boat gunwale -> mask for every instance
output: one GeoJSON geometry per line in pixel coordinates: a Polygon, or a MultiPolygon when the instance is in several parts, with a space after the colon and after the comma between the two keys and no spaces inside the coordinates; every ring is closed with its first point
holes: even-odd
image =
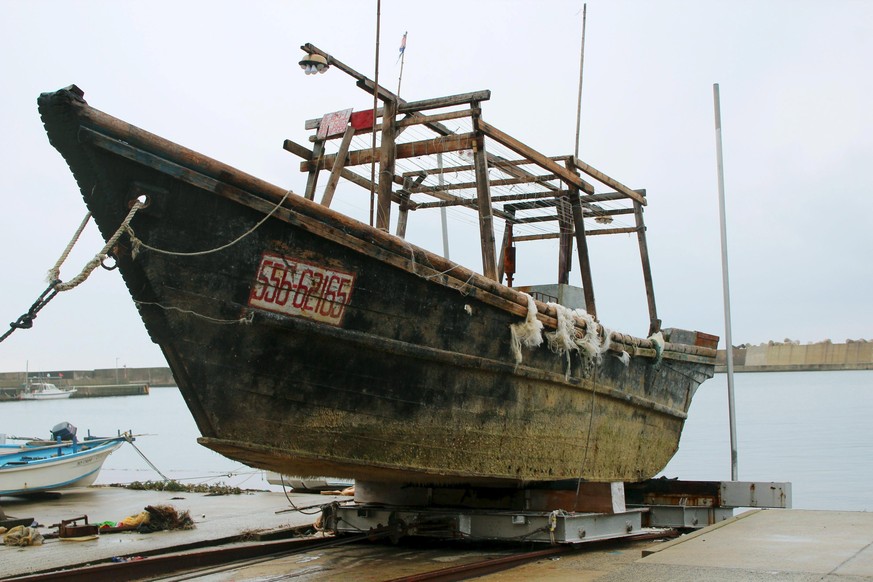
{"type": "MultiPolygon", "coordinates": [[[[69,123],[67,119],[56,121],[46,117],[57,113],[44,111],[44,106],[56,106],[59,98],[67,98],[71,107],[75,108],[78,139],[159,171],[146,159],[150,156],[184,171],[172,177],[204,188],[203,178],[214,183],[208,191],[263,213],[276,209],[274,216],[294,225],[319,234],[339,244],[360,251],[362,245],[381,250],[389,263],[415,275],[454,289],[522,317],[527,315],[527,295],[389,233],[353,219],[226,164],[130,124],[92,107],[72,87],[40,95],[40,111],[45,125],[69,123]],[[186,179],[185,172],[192,172],[200,176],[186,179]],[[309,221],[315,221],[319,226],[314,229],[309,221]]],[[[699,346],[664,342],[661,350],[653,339],[644,339],[611,330],[612,350],[622,352],[621,345],[630,348],[635,356],[668,358],[686,360],[691,356],[714,362],[716,349],[699,346]]],[[[535,300],[538,319],[551,329],[557,329],[557,310],[548,304],[535,300]]],[[[577,318],[577,330],[585,330],[585,324],[577,318]]]]}

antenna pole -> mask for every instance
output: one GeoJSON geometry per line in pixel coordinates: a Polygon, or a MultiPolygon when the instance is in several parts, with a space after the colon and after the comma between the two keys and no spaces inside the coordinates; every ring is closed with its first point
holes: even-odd
{"type": "Polygon", "coordinates": [[[581,125],[581,107],[583,80],[584,54],[587,4],[583,4],[583,18],[581,44],[580,65],[577,106],[577,122],[575,142],[575,158],[579,158],[580,127],[581,125]]]}

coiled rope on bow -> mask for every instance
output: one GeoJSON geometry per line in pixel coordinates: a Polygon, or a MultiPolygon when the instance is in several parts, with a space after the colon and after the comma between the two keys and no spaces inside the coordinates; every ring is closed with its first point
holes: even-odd
{"type": "Polygon", "coordinates": [[[288,190],[268,214],[250,229],[230,242],[215,248],[197,252],[179,252],[160,249],[147,245],[136,236],[130,224],[137,211],[146,206],[147,202],[137,199],[117,230],[107,241],[104,247],[89,261],[78,275],[67,282],[60,281],[60,269],[67,258],[91,217],[91,212],[87,213],[79,227],[58,260],[48,274],[49,285],[37,299],[26,313],[10,324],[10,328],[0,338],[0,343],[16,330],[31,328],[38,312],[60,292],[72,289],[86,280],[91,273],[109,257],[109,253],[123,234],[127,234],[132,244],[132,257],[135,258],[142,248],[160,253],[177,256],[197,256],[218,252],[236,244],[250,235],[276,213],[293,191],[288,190]]]}

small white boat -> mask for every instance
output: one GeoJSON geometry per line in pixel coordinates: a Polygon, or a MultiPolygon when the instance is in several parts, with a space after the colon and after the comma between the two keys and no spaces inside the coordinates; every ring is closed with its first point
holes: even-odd
{"type": "Polygon", "coordinates": [[[265,471],[267,483],[293,488],[291,489],[301,492],[316,492],[330,490],[341,490],[354,485],[354,480],[325,477],[311,477],[289,476],[284,475],[271,471],[265,471]]]}
{"type": "Polygon", "coordinates": [[[53,429],[52,434],[61,441],[31,441],[22,445],[0,444],[0,495],[21,495],[77,487],[85,487],[94,483],[107,457],[131,438],[128,434],[106,438],[87,438],[81,442],[75,439],[75,427],[67,423],[62,423],[53,429]],[[69,437],[73,440],[62,440],[69,437]]]}
{"type": "Polygon", "coordinates": [[[76,388],[62,389],[53,384],[45,382],[34,382],[26,385],[23,392],[18,397],[23,400],[39,400],[60,399],[69,398],[76,392],[76,388]]]}

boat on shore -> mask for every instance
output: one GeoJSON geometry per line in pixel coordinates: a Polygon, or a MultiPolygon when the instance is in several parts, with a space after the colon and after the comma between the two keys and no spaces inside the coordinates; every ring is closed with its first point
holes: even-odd
{"type": "Polygon", "coordinates": [[[69,398],[78,391],[74,388],[59,388],[54,384],[46,382],[31,382],[26,384],[18,398],[22,400],[51,400],[69,398]]]}
{"type": "Polygon", "coordinates": [[[20,444],[0,444],[0,495],[25,495],[77,487],[87,487],[94,483],[107,457],[132,437],[125,435],[107,438],[89,437],[79,442],[75,437],[76,428],[68,423],[61,423],[52,430],[54,440],[33,440],[20,444]]]}
{"type": "Polygon", "coordinates": [[[265,480],[272,485],[290,488],[297,492],[312,492],[333,491],[346,489],[354,486],[354,481],[346,479],[337,479],[329,477],[305,477],[281,475],[272,471],[265,471],[265,480]]]}
{"type": "Polygon", "coordinates": [[[315,131],[312,149],[287,139],[284,148],[302,158],[301,168],[309,177],[302,196],[159,137],[91,107],[76,86],[39,96],[39,110],[50,140],[68,164],[153,341],[159,345],[202,435],[200,444],[248,465],[286,475],[322,475],[377,482],[518,485],[538,480],[640,481],[656,475],[675,453],[694,391],[713,374],[717,338],[698,332],[662,328],[656,312],[643,221],[644,191],[631,189],[573,156],[547,157],[484,121],[480,112],[489,90],[407,103],[327,54],[308,44],[303,49],[358,79],[358,86],[378,94],[384,106],[375,111],[329,113],[306,124],[315,131]],[[608,330],[597,318],[586,238],[598,234],[633,234],[639,241],[650,318],[645,338],[608,330]],[[408,213],[449,206],[466,209],[478,216],[482,259],[481,273],[405,241],[408,213]],[[513,288],[516,245],[532,238],[521,234],[525,224],[555,224],[556,232],[534,238],[559,242],[557,284],[513,288]],[[377,198],[374,227],[330,209],[338,179],[372,189],[377,198]],[[381,135],[377,149],[350,150],[352,138],[375,130],[381,135]],[[568,285],[574,242],[582,274],[582,289],[568,285]],[[621,214],[635,221],[627,228],[599,228],[621,214]],[[447,118],[466,122],[470,131],[457,133],[439,123],[447,118]],[[314,201],[320,172],[330,173],[320,203],[314,201]],[[503,243],[496,244],[493,223],[505,220],[503,243]],[[598,195],[583,174],[614,190],[598,195]],[[369,164],[378,161],[380,180],[369,182],[369,164]],[[389,234],[391,210],[397,211],[396,234],[389,234]],[[491,148],[510,151],[517,159],[491,154],[491,148]]]}

